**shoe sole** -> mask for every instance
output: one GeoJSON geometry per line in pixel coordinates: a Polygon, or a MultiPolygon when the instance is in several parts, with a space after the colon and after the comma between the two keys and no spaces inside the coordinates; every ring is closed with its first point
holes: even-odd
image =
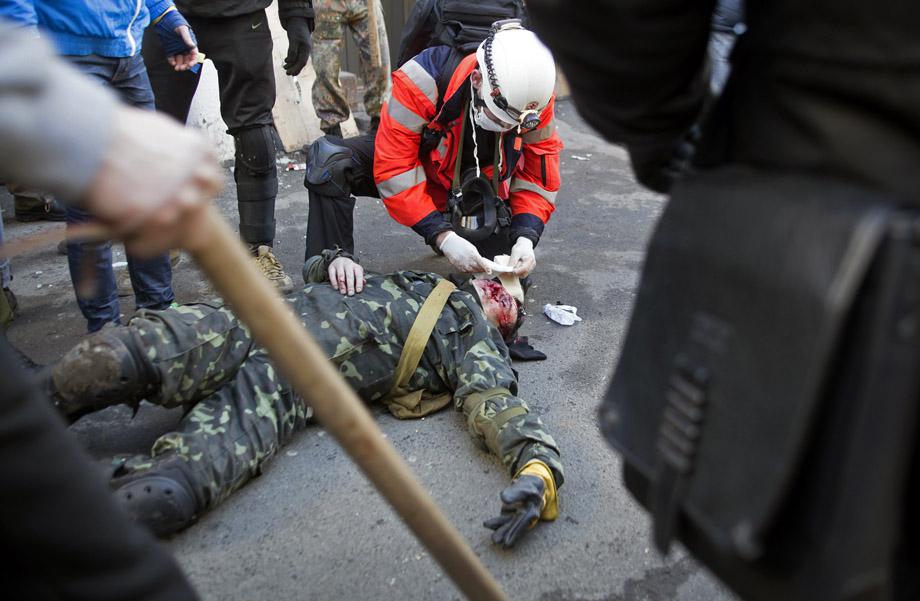
{"type": "Polygon", "coordinates": [[[153,475],[140,477],[119,487],[115,494],[118,501],[136,523],[142,524],[158,537],[163,538],[170,536],[190,526],[196,519],[194,496],[179,483],[171,478],[153,475]]]}

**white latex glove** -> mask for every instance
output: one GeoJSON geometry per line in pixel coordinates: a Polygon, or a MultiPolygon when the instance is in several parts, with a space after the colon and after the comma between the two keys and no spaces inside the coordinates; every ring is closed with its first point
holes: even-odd
{"type": "Polygon", "coordinates": [[[365,280],[363,267],[349,258],[345,257],[338,257],[331,262],[328,269],[328,276],[332,287],[341,293],[350,296],[363,291],[365,280]]]}
{"type": "Polygon", "coordinates": [[[517,239],[511,250],[511,259],[510,264],[514,269],[513,273],[520,277],[525,277],[531,273],[536,265],[533,243],[530,239],[522,236],[517,239]]]}
{"type": "Polygon", "coordinates": [[[454,232],[448,230],[441,238],[439,248],[453,265],[462,272],[469,273],[491,273],[491,262],[482,257],[474,245],[454,232]]]}
{"type": "Polygon", "coordinates": [[[93,216],[113,229],[115,234],[124,238],[127,248],[140,256],[150,256],[175,248],[193,249],[196,231],[205,213],[205,209],[222,186],[222,175],[211,145],[198,131],[183,126],[157,113],[119,106],[113,115],[114,131],[102,162],[86,194],[86,207],[93,216]]]}

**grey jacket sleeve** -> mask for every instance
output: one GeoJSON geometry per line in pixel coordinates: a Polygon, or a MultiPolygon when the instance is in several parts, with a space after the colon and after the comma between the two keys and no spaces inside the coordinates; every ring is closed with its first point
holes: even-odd
{"type": "Polygon", "coordinates": [[[56,57],[48,44],[0,20],[0,157],[0,180],[48,191],[70,202],[80,199],[100,167],[103,155],[112,137],[114,112],[117,100],[112,94],[69,67],[56,57]]]}

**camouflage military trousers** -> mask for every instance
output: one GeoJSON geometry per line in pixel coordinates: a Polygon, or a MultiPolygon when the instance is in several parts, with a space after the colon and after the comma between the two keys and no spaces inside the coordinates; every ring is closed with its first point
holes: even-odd
{"type": "MultiPolygon", "coordinates": [[[[189,411],[176,430],[157,438],[150,453],[120,460],[119,477],[154,472],[162,467],[179,465],[194,492],[200,511],[215,506],[259,472],[265,463],[310,420],[311,410],[278,375],[262,348],[254,344],[249,332],[226,307],[198,304],[159,311],[139,311],[126,329],[133,355],[145,362],[142,371],[152,375],[156,385],[146,400],[165,407],[187,407],[189,411]]],[[[525,403],[507,389],[517,387],[510,381],[493,381],[497,374],[511,373],[494,362],[504,361],[483,342],[468,344],[458,338],[473,335],[473,328],[444,334],[446,345],[468,349],[460,360],[475,366],[461,373],[422,363],[410,379],[408,389],[441,394],[449,391],[446,381],[456,383],[455,408],[464,414],[470,434],[484,448],[499,458],[512,475],[531,459],[539,459],[551,467],[560,486],[564,477],[557,447],[538,416],[530,413],[525,403]]],[[[366,401],[381,400],[393,385],[393,374],[403,341],[370,331],[367,325],[328,284],[312,284],[304,289],[305,298],[323,297],[336,303],[302,303],[296,308],[300,318],[352,388],[366,401]]],[[[367,285],[376,285],[372,276],[367,285]]]]}
{"type": "Polygon", "coordinates": [[[383,13],[379,0],[315,0],[316,25],[313,34],[312,62],[317,75],[312,90],[312,97],[315,110],[321,121],[321,127],[326,130],[346,120],[350,113],[348,102],[339,78],[345,30],[349,29],[359,53],[365,92],[363,100],[366,112],[373,118],[378,117],[389,86],[390,66],[389,47],[383,13]],[[376,17],[376,37],[369,29],[368,9],[374,10],[376,17]],[[375,38],[379,53],[372,52],[372,48],[375,38]],[[379,55],[379,64],[374,63],[375,54],[379,55]]]}
{"type": "Polygon", "coordinates": [[[189,410],[176,430],[157,438],[149,456],[140,455],[121,460],[120,474],[129,475],[154,471],[164,462],[181,463],[201,510],[213,507],[261,471],[262,467],[294,433],[306,425],[311,410],[279,379],[264,350],[254,344],[248,331],[227,308],[197,303],[163,311],[140,311],[129,324],[134,350],[146,359],[145,370],[156,375],[158,385],[147,401],[166,407],[185,407],[189,410]]]}

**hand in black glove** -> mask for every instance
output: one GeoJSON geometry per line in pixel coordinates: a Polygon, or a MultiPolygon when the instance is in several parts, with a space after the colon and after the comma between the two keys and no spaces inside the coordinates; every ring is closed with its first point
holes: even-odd
{"type": "Polygon", "coordinates": [[[296,76],[302,71],[309,59],[312,48],[312,37],[308,19],[304,17],[289,17],[284,20],[283,25],[287,33],[289,44],[288,52],[283,65],[287,75],[296,76]]]}
{"type": "Polygon", "coordinates": [[[544,502],[545,484],[540,477],[529,475],[522,475],[501,492],[502,508],[500,516],[485,521],[483,525],[494,531],[491,537],[493,542],[507,549],[512,547],[539,521],[544,502]]]}
{"type": "Polygon", "coordinates": [[[700,136],[699,128],[694,127],[675,143],[671,144],[637,145],[630,145],[629,150],[632,166],[638,181],[652,190],[663,193],[668,192],[675,182],[679,180],[691,170],[700,136]]]}

